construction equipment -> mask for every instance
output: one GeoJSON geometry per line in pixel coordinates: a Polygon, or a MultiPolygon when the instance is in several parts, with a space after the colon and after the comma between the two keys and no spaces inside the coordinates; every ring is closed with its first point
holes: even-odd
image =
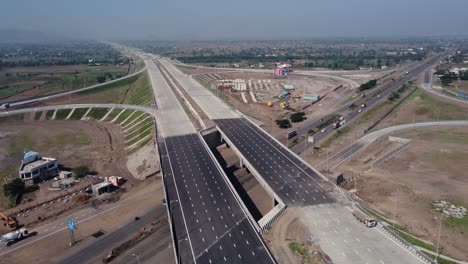
{"type": "Polygon", "coordinates": [[[353,211],[353,215],[361,222],[365,224],[368,228],[375,227],[377,224],[377,222],[374,218],[367,215],[360,211],[361,210],[354,209],[353,211]]]}
{"type": "Polygon", "coordinates": [[[28,230],[24,228],[21,228],[21,229],[8,233],[0,237],[0,242],[4,243],[7,246],[9,246],[29,236],[28,230]]]}
{"type": "Polygon", "coordinates": [[[282,102],[278,105],[280,105],[280,107],[284,109],[285,108],[289,106],[290,105],[286,102],[282,102]]]}
{"type": "Polygon", "coordinates": [[[0,212],[0,216],[2,219],[4,223],[3,225],[6,226],[8,226],[11,231],[16,230],[18,227],[18,222],[16,218],[12,216],[8,216],[0,212]]]}
{"type": "Polygon", "coordinates": [[[270,100],[268,103],[267,101],[267,106],[270,107],[274,106],[273,105],[273,104],[270,100]]]}

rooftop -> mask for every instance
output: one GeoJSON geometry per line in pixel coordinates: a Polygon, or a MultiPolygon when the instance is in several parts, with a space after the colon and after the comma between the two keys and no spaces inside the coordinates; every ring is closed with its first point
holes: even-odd
{"type": "Polygon", "coordinates": [[[55,161],[55,159],[44,159],[45,158],[29,163],[25,164],[21,170],[22,171],[30,171],[38,167],[51,162],[55,161]]]}
{"type": "Polygon", "coordinates": [[[24,154],[23,160],[24,159],[26,159],[39,155],[39,153],[32,151],[26,151],[24,154]]]}

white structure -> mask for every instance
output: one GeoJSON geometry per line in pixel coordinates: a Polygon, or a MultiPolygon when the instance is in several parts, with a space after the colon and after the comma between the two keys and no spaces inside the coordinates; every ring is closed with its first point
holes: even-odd
{"type": "Polygon", "coordinates": [[[19,172],[20,179],[24,181],[28,180],[32,180],[39,179],[44,180],[50,177],[53,177],[57,175],[59,171],[58,164],[58,160],[51,158],[41,157],[39,153],[32,151],[26,151],[23,158],[19,172]]]}

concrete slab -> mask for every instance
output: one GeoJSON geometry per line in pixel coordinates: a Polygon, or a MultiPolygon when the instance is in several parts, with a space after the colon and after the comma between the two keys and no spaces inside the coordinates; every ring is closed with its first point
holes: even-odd
{"type": "Polygon", "coordinates": [[[160,110],[157,114],[157,121],[161,130],[163,137],[176,136],[196,133],[196,131],[181,105],[168,85],[165,81],[160,71],[152,60],[146,60],[149,78],[151,82],[154,95],[158,106],[160,110]]]}
{"type": "Polygon", "coordinates": [[[230,118],[234,118],[239,117],[239,114],[226,105],[221,99],[217,97],[210,91],[197,82],[192,78],[184,74],[172,64],[165,60],[159,60],[168,71],[174,76],[180,84],[193,99],[204,111],[210,119],[230,118]]]}
{"type": "Polygon", "coordinates": [[[363,224],[357,221],[351,212],[351,209],[336,203],[324,204],[305,207],[301,216],[301,220],[309,229],[313,239],[317,239],[320,246],[332,259],[334,263],[366,263],[395,264],[402,263],[417,264],[425,263],[399,244],[382,233],[381,229],[375,228],[368,228],[363,224]]]}

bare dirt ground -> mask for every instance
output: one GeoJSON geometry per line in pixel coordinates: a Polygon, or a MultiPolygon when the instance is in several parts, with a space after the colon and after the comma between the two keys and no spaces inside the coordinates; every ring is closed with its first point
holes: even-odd
{"type": "Polygon", "coordinates": [[[325,263],[320,255],[315,252],[320,249],[315,245],[311,244],[306,241],[306,234],[308,233],[308,229],[302,224],[299,218],[300,209],[294,208],[288,208],[287,212],[274,222],[271,228],[264,233],[263,236],[273,254],[279,263],[297,264],[301,263],[318,264],[325,263]],[[291,249],[290,243],[295,242],[299,244],[304,244],[306,249],[314,251],[306,257],[306,259],[291,249]]]}
{"type": "Polygon", "coordinates": [[[87,166],[92,170],[102,175],[111,175],[120,176],[131,179],[130,174],[125,166],[126,161],[125,142],[119,126],[113,124],[81,121],[48,121],[44,122],[30,122],[7,124],[2,124],[1,131],[9,135],[0,139],[1,150],[5,150],[0,157],[0,166],[9,165],[12,161],[19,167],[21,160],[23,151],[28,149],[36,151],[47,157],[59,158],[59,163],[66,167],[87,166]]]}
{"type": "MultiPolygon", "coordinates": [[[[93,243],[100,243],[97,239],[91,236],[95,232],[102,230],[106,233],[114,231],[128,223],[135,222],[134,217],[145,214],[149,209],[154,207],[156,203],[161,203],[163,198],[163,191],[161,182],[158,178],[155,182],[147,182],[135,188],[133,192],[128,192],[122,196],[119,202],[110,206],[120,205],[120,206],[90,220],[79,224],[79,228],[75,232],[75,236],[79,243],[72,247],[67,246],[70,239],[67,230],[64,230],[18,250],[6,255],[2,256],[2,263],[55,263],[66,256],[72,255],[84,247],[93,243]]],[[[102,263],[101,260],[107,252],[100,252],[91,263],[102,263]]],[[[166,254],[160,259],[155,259],[156,263],[162,263],[171,259],[166,254]]],[[[160,236],[161,239],[168,239],[157,232],[152,236],[160,236]]],[[[116,245],[123,241],[115,241],[116,245]]]]}
{"type": "MultiPolygon", "coordinates": [[[[339,166],[338,170],[342,171],[349,176],[358,175],[356,181],[351,181],[347,187],[353,188],[357,185],[357,195],[373,208],[391,219],[395,219],[399,225],[412,234],[436,244],[440,214],[433,210],[430,203],[435,200],[443,199],[460,203],[466,207],[468,203],[468,180],[465,176],[467,168],[466,160],[468,159],[468,128],[442,128],[434,128],[420,129],[398,133],[394,136],[412,139],[408,148],[376,168],[372,168],[372,163],[392,146],[387,139],[371,144],[365,151],[339,166]]],[[[459,259],[468,260],[468,255],[466,249],[468,245],[468,229],[466,224],[452,226],[444,223],[442,230],[441,241],[442,253],[459,259]]]]}
{"type": "Polygon", "coordinates": [[[128,169],[135,178],[139,180],[144,180],[148,177],[153,175],[160,171],[159,157],[153,141],[147,145],[143,147],[136,152],[132,154],[128,157],[127,166],[128,169]]]}

